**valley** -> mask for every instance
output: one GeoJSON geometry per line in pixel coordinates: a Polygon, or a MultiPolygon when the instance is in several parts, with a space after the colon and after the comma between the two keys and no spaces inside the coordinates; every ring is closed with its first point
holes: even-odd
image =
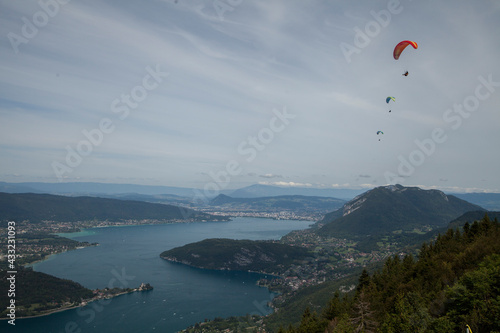
{"type": "MultiPolygon", "coordinates": [[[[439,191],[405,187],[397,185],[376,188],[365,193],[344,204],[342,208],[328,214],[310,229],[291,232],[280,239],[279,243],[308,250],[307,256],[298,262],[285,265],[279,260],[274,261],[273,270],[261,269],[258,272],[276,275],[278,277],[261,279],[258,284],[280,293],[271,303],[276,313],[281,313],[280,309],[296,303],[295,299],[302,299],[309,294],[313,295],[315,289],[336,285],[337,281],[348,281],[363,269],[375,269],[392,257],[418,256],[422,242],[432,242],[439,233],[445,233],[452,221],[472,222],[483,217],[486,211],[480,207],[439,191]]],[[[224,251],[228,244],[223,240],[218,240],[218,244],[212,244],[208,247],[209,251],[217,251],[220,255],[209,260],[218,269],[229,269],[244,270],[248,267],[238,266],[230,267],[226,264],[245,251],[249,244],[242,246],[233,243],[234,248],[224,251]]],[[[189,257],[190,245],[183,248],[173,249],[170,253],[176,252],[176,262],[187,260],[189,264],[193,264],[189,257]]],[[[347,294],[353,291],[353,284],[344,282],[344,286],[336,288],[347,294]]],[[[259,266],[258,256],[251,255],[253,261],[247,258],[249,262],[257,265],[252,266],[253,270],[259,266]]],[[[494,219],[499,213],[490,212],[494,219]]],[[[314,295],[315,303],[319,303],[319,299],[314,295]]],[[[196,267],[205,267],[195,263],[196,267]]],[[[259,246],[254,241],[252,246],[259,246]]],[[[454,222],[453,226],[461,226],[454,222]]]]}
{"type": "MultiPolygon", "coordinates": [[[[494,212],[487,212],[483,208],[439,191],[397,185],[374,188],[348,201],[334,198],[302,196],[298,195],[254,198],[236,198],[220,194],[197,211],[167,204],[93,197],[62,197],[44,194],[31,195],[3,194],[0,203],[26,218],[18,223],[18,263],[22,265],[44,259],[47,255],[99,244],[73,241],[53,234],[76,231],[94,227],[176,223],[213,220],[224,221],[241,216],[317,222],[306,229],[289,232],[278,240],[266,241],[236,240],[217,238],[207,239],[163,252],[160,257],[174,263],[210,270],[248,271],[268,275],[259,280],[257,284],[279,294],[269,304],[275,311],[268,319],[247,319],[248,323],[260,329],[278,322],[294,323],[306,304],[317,304],[318,309],[323,308],[327,296],[318,294],[318,290],[329,290],[327,294],[336,291],[349,296],[354,292],[358,275],[364,269],[375,270],[389,259],[395,257],[418,256],[422,242],[432,242],[438,234],[445,234],[448,227],[461,227],[465,223],[480,219],[487,213],[494,219],[500,215],[494,212]],[[11,203],[31,203],[32,209],[24,211],[11,203]],[[130,217],[131,207],[140,207],[135,219],[130,217]],[[293,305],[296,309],[283,318],[283,309],[289,309],[293,305]],[[99,216],[113,216],[104,220],[99,216]]],[[[223,328],[225,319],[216,324],[223,328]]],[[[200,326],[211,327],[210,322],[200,326]]],[[[237,319],[240,324],[245,320],[237,319]]]]}

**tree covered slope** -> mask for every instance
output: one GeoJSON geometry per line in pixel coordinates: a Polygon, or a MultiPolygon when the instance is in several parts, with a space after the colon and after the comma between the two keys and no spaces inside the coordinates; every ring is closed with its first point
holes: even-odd
{"type": "Polygon", "coordinates": [[[306,249],[283,244],[265,241],[238,240],[226,239],[208,239],[169,250],[161,253],[160,257],[171,261],[178,262],[200,268],[223,270],[227,269],[232,270],[240,270],[273,273],[279,274],[287,269],[293,264],[297,264],[311,256],[306,249]]]}
{"type": "Polygon", "coordinates": [[[464,332],[468,324],[474,333],[500,332],[500,241],[500,224],[497,219],[492,221],[487,216],[480,221],[465,224],[462,229],[449,229],[444,235],[440,235],[435,242],[422,244],[418,260],[410,255],[403,257],[397,255],[386,260],[383,268],[370,275],[364,270],[360,276],[355,292],[342,298],[338,293],[326,304],[320,313],[307,309],[293,326],[283,325],[279,332],[286,333],[341,332],[464,332]]]}
{"type": "Polygon", "coordinates": [[[43,194],[35,194],[31,193],[17,194],[0,193],[0,220],[18,220],[16,221],[29,220],[32,222],[46,221],[62,221],[67,222],[93,220],[111,220],[115,221],[141,219],[172,220],[176,220],[195,219],[199,220],[213,218],[208,214],[202,213],[192,210],[170,205],[157,204],[137,201],[109,199],[93,197],[71,197],[43,194]]]}
{"type": "Polygon", "coordinates": [[[399,230],[407,231],[425,226],[434,228],[447,226],[448,222],[469,211],[485,211],[480,207],[437,190],[425,190],[415,187],[404,187],[400,185],[394,185],[375,188],[359,196],[345,204],[342,209],[326,215],[320,223],[324,225],[317,232],[322,235],[352,237],[384,234],[399,230]]]}

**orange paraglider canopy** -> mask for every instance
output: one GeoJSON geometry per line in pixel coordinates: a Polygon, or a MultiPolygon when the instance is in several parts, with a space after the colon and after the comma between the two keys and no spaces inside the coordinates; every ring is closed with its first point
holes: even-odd
{"type": "Polygon", "coordinates": [[[407,46],[410,45],[415,49],[419,48],[418,47],[417,43],[412,41],[406,40],[405,41],[401,41],[401,42],[397,44],[394,50],[393,55],[395,60],[398,60],[400,55],[407,46]]]}

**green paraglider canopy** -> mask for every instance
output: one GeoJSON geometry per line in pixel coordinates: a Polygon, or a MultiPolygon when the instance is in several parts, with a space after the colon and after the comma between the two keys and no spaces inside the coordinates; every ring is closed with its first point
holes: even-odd
{"type": "Polygon", "coordinates": [[[390,96],[386,98],[386,103],[389,103],[391,100],[395,102],[395,97],[392,97],[390,96]]]}

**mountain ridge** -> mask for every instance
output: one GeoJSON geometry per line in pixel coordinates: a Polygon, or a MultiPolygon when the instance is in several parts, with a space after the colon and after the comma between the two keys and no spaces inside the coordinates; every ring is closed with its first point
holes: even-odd
{"type": "Polygon", "coordinates": [[[25,193],[19,194],[0,193],[0,220],[29,220],[33,222],[47,221],[62,222],[72,222],[90,220],[100,220],[104,221],[111,220],[142,220],[147,219],[168,221],[173,220],[188,220],[227,219],[189,209],[171,205],[158,204],[139,201],[111,199],[91,197],[71,197],[46,194],[25,193]]]}
{"type": "Polygon", "coordinates": [[[469,211],[487,211],[483,208],[437,190],[426,190],[416,187],[404,187],[400,185],[391,185],[374,188],[348,202],[340,209],[328,214],[317,224],[322,226],[317,230],[317,234],[328,235],[366,236],[394,232],[398,230],[410,230],[427,226],[434,228],[446,226],[450,221],[469,211]]]}
{"type": "MultiPolygon", "coordinates": [[[[202,189],[156,185],[121,184],[113,183],[81,182],[55,183],[33,182],[24,182],[16,183],[0,182],[0,192],[13,193],[39,193],[72,195],[76,194],[83,195],[117,195],[128,194],[151,195],[164,195],[168,194],[191,198],[199,196],[201,193],[205,194],[202,189]]],[[[259,184],[255,184],[236,189],[229,189],[221,190],[218,194],[225,194],[233,197],[246,198],[265,197],[287,195],[297,195],[327,197],[334,197],[348,200],[365,191],[364,190],[344,189],[306,188],[308,187],[285,187],[259,184]]],[[[206,199],[212,199],[218,195],[208,195],[206,199]]]]}
{"type": "Polygon", "coordinates": [[[224,194],[220,194],[209,202],[210,206],[224,207],[225,209],[242,210],[291,210],[295,211],[300,210],[321,213],[326,213],[342,206],[345,202],[345,200],[328,197],[322,197],[295,195],[287,195],[266,197],[248,198],[236,198],[224,194]]]}
{"type": "MultiPolygon", "coordinates": [[[[131,195],[174,195],[186,198],[192,198],[200,195],[200,190],[203,194],[203,189],[169,186],[109,183],[87,182],[52,183],[38,182],[21,182],[17,183],[5,182],[0,181],[0,192],[11,193],[39,193],[72,195],[107,196],[116,195],[120,197],[126,194],[131,195]]],[[[301,187],[293,187],[259,184],[253,184],[242,188],[221,190],[218,194],[224,194],[236,198],[250,198],[289,195],[297,195],[340,198],[338,199],[350,200],[359,195],[364,193],[367,189],[349,189],[327,188],[301,187]]],[[[478,192],[472,193],[452,192],[444,191],[446,194],[450,194],[462,199],[481,206],[489,210],[500,210],[500,193],[488,193],[478,192]]],[[[217,194],[207,197],[207,199],[211,199],[217,196],[217,194]]],[[[149,201],[145,197],[143,201],[149,201]]]]}
{"type": "Polygon", "coordinates": [[[340,199],[348,200],[364,192],[365,190],[350,189],[320,188],[296,187],[286,187],[258,184],[252,185],[235,190],[227,194],[235,198],[246,198],[265,197],[289,195],[318,196],[316,197],[332,197],[340,199]]]}

